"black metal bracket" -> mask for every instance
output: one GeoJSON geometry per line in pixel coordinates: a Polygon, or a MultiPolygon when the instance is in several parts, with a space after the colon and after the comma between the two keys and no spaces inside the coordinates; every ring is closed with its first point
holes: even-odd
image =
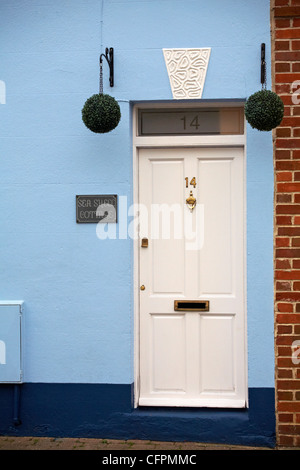
{"type": "Polygon", "coordinates": [[[264,85],[266,81],[266,69],[265,52],[265,43],[262,43],[261,46],[261,84],[264,85]]]}
{"type": "Polygon", "coordinates": [[[109,66],[110,75],[109,80],[110,86],[113,87],[114,85],[114,49],[112,48],[106,48],[105,50],[105,54],[102,53],[100,56],[100,64],[102,64],[103,57],[105,58],[109,66]]]}

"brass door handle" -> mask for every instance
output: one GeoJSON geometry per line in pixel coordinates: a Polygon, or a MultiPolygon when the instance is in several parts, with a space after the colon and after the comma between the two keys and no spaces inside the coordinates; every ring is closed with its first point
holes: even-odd
{"type": "Polygon", "coordinates": [[[140,288],[140,290],[144,291],[146,289],[144,285],[141,285],[140,288]]]}

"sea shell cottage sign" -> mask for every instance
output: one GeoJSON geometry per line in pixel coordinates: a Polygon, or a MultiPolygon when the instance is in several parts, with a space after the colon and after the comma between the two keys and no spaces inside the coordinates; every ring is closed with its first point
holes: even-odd
{"type": "Polygon", "coordinates": [[[76,222],[79,223],[117,223],[117,195],[76,195],[76,222]]]}
{"type": "Polygon", "coordinates": [[[164,57],[169,77],[172,93],[174,99],[201,99],[204,86],[208,64],[210,56],[211,48],[203,48],[199,49],[194,48],[190,49],[163,49],[164,57]]]}

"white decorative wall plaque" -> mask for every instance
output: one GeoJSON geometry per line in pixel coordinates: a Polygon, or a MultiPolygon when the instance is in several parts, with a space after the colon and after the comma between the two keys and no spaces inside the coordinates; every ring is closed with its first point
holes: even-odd
{"type": "Polygon", "coordinates": [[[187,49],[180,48],[176,49],[163,49],[163,53],[169,77],[172,93],[174,99],[201,99],[204,86],[207,69],[210,56],[211,48],[193,48],[187,49]]]}

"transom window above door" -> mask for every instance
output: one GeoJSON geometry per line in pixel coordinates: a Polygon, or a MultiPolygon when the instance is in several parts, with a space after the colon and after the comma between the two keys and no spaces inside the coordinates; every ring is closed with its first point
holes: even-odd
{"type": "Polygon", "coordinates": [[[138,135],[142,136],[177,135],[236,135],[244,133],[244,112],[243,108],[232,107],[230,108],[214,108],[187,108],[143,109],[139,110],[138,119],[138,135]]]}

